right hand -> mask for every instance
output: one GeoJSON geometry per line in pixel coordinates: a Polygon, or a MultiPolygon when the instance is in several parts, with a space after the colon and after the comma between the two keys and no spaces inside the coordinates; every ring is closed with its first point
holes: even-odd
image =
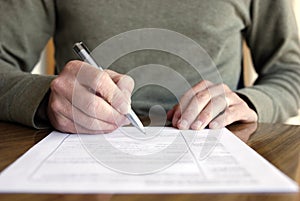
{"type": "Polygon", "coordinates": [[[132,78],[126,75],[120,74],[110,70],[106,70],[102,71],[84,62],[75,60],[67,63],[60,75],[51,82],[51,91],[48,104],[48,117],[53,127],[63,132],[72,133],[107,133],[112,131],[123,125],[130,123],[124,115],[129,112],[131,103],[131,96],[134,86],[134,82],[132,78]]]}

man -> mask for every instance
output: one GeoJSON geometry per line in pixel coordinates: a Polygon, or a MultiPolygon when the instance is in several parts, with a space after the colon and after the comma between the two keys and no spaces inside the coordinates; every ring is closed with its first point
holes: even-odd
{"type": "Polygon", "coordinates": [[[0,97],[1,120],[16,122],[39,128],[50,122],[52,126],[61,131],[73,133],[107,133],[129,122],[124,116],[128,111],[132,101],[132,107],[138,114],[145,115],[151,105],[162,104],[166,109],[174,127],[181,129],[202,129],[206,127],[217,128],[239,121],[244,122],[280,122],[296,114],[300,98],[300,49],[296,26],[290,0],[237,0],[207,1],[203,0],[179,1],[168,0],[162,1],[103,1],[91,0],[87,1],[71,0],[58,1],[42,0],[18,1],[3,1],[0,10],[1,19],[0,80],[0,97]],[[140,56],[131,55],[132,59],[124,59],[117,62],[108,70],[102,72],[78,60],[71,50],[74,42],[83,41],[92,49],[107,39],[124,32],[148,27],[168,29],[186,35],[204,48],[216,65],[223,79],[223,84],[211,82],[194,76],[192,71],[186,70],[185,64],[166,54],[159,55],[147,51],[140,56]],[[166,91],[149,86],[139,92],[130,99],[134,86],[134,80],[125,74],[138,64],[153,62],[153,60],[160,61],[184,75],[193,87],[185,93],[177,104],[166,91]],[[45,76],[29,74],[46,42],[53,35],[56,52],[56,69],[58,76],[45,76]],[[256,71],[259,76],[253,87],[244,88],[242,84],[242,43],[243,37],[250,47],[256,71]],[[76,79],[82,68],[85,79],[76,79]],[[74,86],[80,95],[74,101],[74,86]],[[223,93],[210,93],[220,88],[223,93]]]}

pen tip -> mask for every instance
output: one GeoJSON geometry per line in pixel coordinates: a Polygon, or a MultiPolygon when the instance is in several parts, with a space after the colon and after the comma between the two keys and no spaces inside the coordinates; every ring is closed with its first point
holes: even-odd
{"type": "Polygon", "coordinates": [[[144,126],[143,128],[139,127],[139,129],[142,133],[146,135],[146,132],[144,126]]]}

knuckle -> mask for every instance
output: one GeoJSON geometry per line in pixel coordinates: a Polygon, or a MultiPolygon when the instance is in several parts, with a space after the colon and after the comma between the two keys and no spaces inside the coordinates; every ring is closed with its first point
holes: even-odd
{"type": "Polygon", "coordinates": [[[202,119],[206,120],[206,121],[211,119],[212,117],[212,113],[207,111],[204,111],[200,114],[201,118],[202,119]]]}
{"type": "Polygon", "coordinates": [[[122,88],[125,88],[130,91],[133,90],[134,86],[134,81],[130,76],[123,74],[122,73],[119,77],[118,81],[116,82],[116,80],[113,81],[116,83],[117,83],[117,85],[122,88]]]}
{"type": "Polygon", "coordinates": [[[109,76],[107,72],[103,71],[101,72],[99,72],[96,77],[96,81],[100,84],[106,83],[110,77],[109,76]]]}
{"type": "Polygon", "coordinates": [[[72,60],[70,61],[65,65],[64,70],[70,72],[72,72],[77,69],[81,66],[82,62],[77,60],[72,60]]]}
{"type": "Polygon", "coordinates": [[[210,95],[208,91],[206,90],[203,92],[198,93],[195,95],[198,101],[200,102],[205,100],[210,99],[210,95]]]}
{"type": "Polygon", "coordinates": [[[62,114],[63,114],[70,117],[71,115],[72,117],[73,110],[72,112],[72,107],[68,105],[66,106],[67,105],[63,105],[61,104],[60,110],[62,114]]]}
{"type": "Polygon", "coordinates": [[[76,65],[75,65],[74,61],[71,61],[69,62],[65,65],[62,73],[68,73],[73,72],[73,67],[74,69],[76,65]]]}
{"type": "Polygon", "coordinates": [[[62,108],[60,101],[56,100],[52,100],[49,104],[49,105],[52,110],[52,111],[59,112],[60,112],[61,106],[62,108]]]}
{"type": "Polygon", "coordinates": [[[198,88],[205,89],[209,88],[212,84],[213,85],[214,84],[210,81],[206,80],[203,80],[196,85],[197,90],[198,88]]]}
{"type": "Polygon", "coordinates": [[[51,82],[50,87],[51,90],[57,92],[61,91],[64,87],[64,84],[62,79],[60,78],[62,77],[58,77],[56,78],[51,82]]]}
{"type": "Polygon", "coordinates": [[[193,93],[195,94],[197,92],[207,90],[213,85],[213,83],[207,80],[203,80],[201,81],[192,87],[189,91],[189,93],[193,93]]]}
{"type": "Polygon", "coordinates": [[[124,76],[128,81],[130,84],[134,85],[134,80],[131,76],[125,75],[124,76]]]}
{"type": "Polygon", "coordinates": [[[227,116],[225,117],[229,119],[233,117],[232,116],[236,115],[236,111],[237,112],[235,107],[230,107],[226,109],[224,113],[225,116],[227,116]]]}
{"type": "Polygon", "coordinates": [[[214,85],[211,89],[210,87],[210,92],[212,95],[214,97],[222,95],[225,95],[226,94],[226,90],[223,85],[224,84],[216,84],[218,85],[214,85]]]}
{"type": "Polygon", "coordinates": [[[182,111],[182,109],[179,105],[178,103],[177,105],[173,107],[174,112],[173,116],[176,116],[177,117],[181,115],[182,111]]]}
{"type": "Polygon", "coordinates": [[[229,98],[236,96],[236,93],[230,90],[231,91],[226,92],[226,97],[229,98]]]}
{"type": "Polygon", "coordinates": [[[73,67],[75,64],[75,62],[74,61],[70,61],[67,63],[66,64],[64,67],[65,72],[66,71],[70,71],[73,67]]]}
{"type": "Polygon", "coordinates": [[[202,84],[206,86],[209,86],[213,84],[211,81],[207,80],[205,80],[201,81],[202,84]]]}
{"type": "Polygon", "coordinates": [[[223,83],[222,82],[221,86],[224,90],[225,91],[231,91],[231,89],[227,86],[229,85],[227,85],[223,83]]]}
{"type": "Polygon", "coordinates": [[[91,100],[88,102],[87,101],[86,107],[86,111],[89,113],[87,114],[92,114],[99,109],[100,109],[100,105],[99,101],[97,101],[93,99],[91,100]]]}
{"type": "Polygon", "coordinates": [[[113,92],[110,99],[109,97],[108,100],[113,106],[120,106],[122,104],[129,104],[129,103],[125,98],[123,94],[124,93],[119,92],[115,91],[117,92],[113,92]]]}
{"type": "Polygon", "coordinates": [[[241,102],[238,104],[240,104],[242,108],[249,108],[248,104],[244,101],[242,99],[241,102]]]}
{"type": "Polygon", "coordinates": [[[110,78],[108,74],[106,72],[102,71],[103,72],[99,72],[97,73],[92,81],[92,85],[96,87],[102,91],[106,90],[107,86],[105,83],[108,83],[108,81],[110,78]]]}
{"type": "Polygon", "coordinates": [[[220,108],[224,108],[225,109],[228,105],[228,101],[226,100],[230,99],[226,96],[220,95],[222,96],[218,96],[213,99],[213,101],[212,101],[215,106],[217,106],[217,104],[220,108]]]}

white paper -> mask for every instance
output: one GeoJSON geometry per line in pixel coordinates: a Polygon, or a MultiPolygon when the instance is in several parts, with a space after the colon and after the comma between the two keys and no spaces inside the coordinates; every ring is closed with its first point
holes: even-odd
{"type": "Polygon", "coordinates": [[[0,192],[53,193],[181,193],[262,192],[298,192],[297,184],[278,170],[226,129],[217,130],[189,131],[180,131],[173,128],[152,128],[158,132],[143,140],[138,132],[134,128],[125,127],[111,134],[101,135],[72,135],[53,132],[23,155],[0,174],[0,192]],[[128,132],[131,136],[126,136],[128,132]]]}

